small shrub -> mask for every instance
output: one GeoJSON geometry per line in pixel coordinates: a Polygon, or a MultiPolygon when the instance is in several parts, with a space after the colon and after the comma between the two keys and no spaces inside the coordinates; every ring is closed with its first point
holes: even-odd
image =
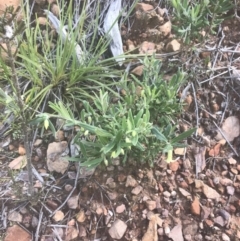
{"type": "Polygon", "coordinates": [[[179,34],[181,38],[183,38],[184,42],[188,43],[192,40],[198,39],[203,37],[200,31],[204,30],[208,33],[212,33],[215,32],[217,26],[222,23],[223,20],[226,19],[226,14],[229,10],[233,8],[233,4],[231,0],[221,0],[217,1],[211,0],[198,1],[194,0],[195,1],[182,0],[184,1],[176,0],[170,0],[171,5],[174,9],[174,23],[175,23],[174,27],[175,31],[179,34]]]}
{"type": "Polygon", "coordinates": [[[83,106],[78,116],[74,116],[74,114],[69,107],[64,106],[61,102],[57,103],[50,103],[50,106],[58,115],[42,114],[33,122],[35,123],[43,122],[47,128],[49,124],[51,117],[60,118],[65,120],[65,126],[78,126],[78,131],[73,141],[80,147],[81,153],[79,157],[71,159],[80,161],[82,166],[94,167],[103,162],[107,165],[114,158],[121,158],[124,163],[130,158],[133,157],[140,162],[148,162],[152,164],[154,159],[159,152],[164,152],[168,153],[168,161],[172,161],[172,152],[174,147],[178,146],[182,146],[181,141],[188,136],[192,134],[193,130],[187,132],[177,136],[176,131],[176,127],[171,124],[171,122],[181,110],[180,105],[176,97],[178,88],[184,79],[184,74],[180,72],[174,75],[170,81],[166,82],[159,74],[160,68],[160,62],[153,57],[149,60],[147,56],[143,62],[147,68],[144,71],[143,80],[139,81],[135,76],[130,81],[126,74],[119,83],[125,96],[119,98],[117,102],[113,100],[111,94],[107,91],[102,89],[98,92],[95,92],[92,103],[86,100],[82,102],[83,106]],[[152,66],[151,70],[148,69],[152,66]]]}

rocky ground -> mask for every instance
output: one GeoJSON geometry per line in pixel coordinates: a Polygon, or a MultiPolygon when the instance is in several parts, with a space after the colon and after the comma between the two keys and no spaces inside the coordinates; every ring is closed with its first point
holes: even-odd
{"type": "MultiPolygon", "coordinates": [[[[208,39],[202,44],[197,43],[194,51],[174,35],[170,16],[167,10],[151,1],[150,3],[138,3],[129,23],[121,27],[121,32],[125,51],[144,54],[154,54],[163,60],[165,76],[171,76],[178,67],[183,67],[190,75],[188,84],[178,93],[185,103],[184,110],[178,124],[181,131],[198,126],[195,137],[187,139],[187,148],[174,149],[174,162],[167,164],[163,155],[158,156],[152,169],[147,165],[139,165],[138,160],[134,160],[125,167],[116,159],[110,167],[99,167],[95,170],[78,169],[77,164],[68,162],[63,158],[69,154],[69,133],[60,129],[54,141],[38,138],[33,145],[33,154],[32,161],[36,171],[36,176],[34,180],[37,197],[30,201],[25,196],[27,188],[27,173],[23,162],[25,150],[21,144],[9,136],[1,139],[2,154],[0,154],[1,167],[0,176],[1,215],[0,230],[0,240],[10,241],[15,240],[27,241],[34,240],[49,241],[62,240],[66,241],[75,240],[132,240],[155,241],[159,240],[188,241],[216,240],[235,241],[240,240],[240,158],[240,136],[239,111],[240,99],[239,92],[240,86],[239,55],[240,30],[238,17],[225,21],[219,34],[208,39]]],[[[137,62],[131,65],[131,72],[141,77],[143,66],[137,62]]],[[[51,3],[52,8],[57,15],[57,5],[51,3]]],[[[36,11],[40,11],[42,7],[40,3],[36,11]]],[[[43,23],[48,20],[40,16],[43,23]]]]}

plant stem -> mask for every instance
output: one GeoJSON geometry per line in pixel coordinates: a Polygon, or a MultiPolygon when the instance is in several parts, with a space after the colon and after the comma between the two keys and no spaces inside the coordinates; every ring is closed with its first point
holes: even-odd
{"type": "Polygon", "coordinates": [[[28,179],[29,182],[28,193],[29,196],[32,196],[34,191],[33,186],[33,177],[32,173],[31,156],[28,134],[28,121],[26,115],[25,106],[23,101],[21,97],[21,91],[18,78],[17,73],[15,66],[15,59],[11,50],[10,39],[7,39],[6,41],[8,57],[9,57],[10,65],[12,72],[12,86],[13,86],[15,90],[12,90],[16,93],[17,99],[17,104],[20,110],[21,121],[22,131],[24,141],[24,145],[26,152],[27,163],[28,179]]]}

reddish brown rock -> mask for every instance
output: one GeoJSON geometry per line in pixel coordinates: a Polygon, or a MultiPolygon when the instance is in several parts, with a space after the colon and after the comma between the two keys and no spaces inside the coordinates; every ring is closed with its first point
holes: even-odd
{"type": "Polygon", "coordinates": [[[212,227],[213,225],[213,221],[209,219],[206,219],[205,222],[207,225],[207,226],[212,227]]]}
{"type": "Polygon", "coordinates": [[[202,52],[199,54],[200,58],[204,59],[210,57],[211,53],[212,52],[202,52]]]}
{"type": "Polygon", "coordinates": [[[164,190],[163,186],[159,183],[158,185],[159,191],[160,192],[162,193],[164,190]]]}
{"type": "Polygon", "coordinates": [[[235,213],[236,211],[236,207],[235,206],[231,204],[229,207],[229,212],[231,213],[235,213]]]}
{"type": "Polygon", "coordinates": [[[179,162],[177,161],[173,161],[175,162],[170,162],[169,165],[170,170],[174,171],[175,172],[178,170],[179,166],[179,162]]]}
{"type": "Polygon", "coordinates": [[[138,66],[131,71],[131,73],[137,75],[138,76],[142,76],[144,67],[144,65],[139,65],[141,66],[138,66]]]}
{"type": "Polygon", "coordinates": [[[178,184],[178,185],[183,188],[187,189],[188,188],[188,184],[184,181],[183,181],[178,184]]]}
{"type": "Polygon", "coordinates": [[[124,182],[125,181],[127,177],[123,174],[119,174],[118,177],[118,181],[120,182],[124,182]]]}
{"type": "Polygon", "coordinates": [[[49,207],[54,210],[58,208],[58,203],[52,200],[48,199],[47,199],[46,203],[48,207],[49,207]]]}
{"type": "Polygon", "coordinates": [[[195,197],[191,205],[191,212],[195,215],[200,215],[200,206],[199,199],[196,197],[195,197]]]}
{"type": "Polygon", "coordinates": [[[6,236],[4,240],[5,241],[12,241],[16,240],[17,241],[31,241],[32,239],[31,235],[26,231],[17,225],[13,225],[13,226],[8,228],[6,232],[6,236]]]}

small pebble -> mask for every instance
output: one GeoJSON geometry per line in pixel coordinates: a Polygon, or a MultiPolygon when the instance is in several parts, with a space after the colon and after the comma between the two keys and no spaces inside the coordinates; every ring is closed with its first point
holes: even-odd
{"type": "Polygon", "coordinates": [[[164,231],[167,236],[170,232],[170,230],[169,226],[165,226],[167,227],[164,227],[164,231]]]}
{"type": "Polygon", "coordinates": [[[158,231],[158,235],[162,236],[164,233],[164,232],[163,228],[160,228],[156,231],[158,231]]]}
{"type": "Polygon", "coordinates": [[[202,235],[200,234],[196,234],[195,237],[195,241],[202,241],[203,239],[202,235]]]}
{"type": "Polygon", "coordinates": [[[219,213],[224,219],[224,220],[228,221],[231,217],[231,216],[226,210],[222,209],[218,211],[220,212],[219,213]]]}
{"type": "Polygon", "coordinates": [[[214,218],[214,223],[218,225],[219,226],[224,227],[225,225],[225,221],[223,217],[221,216],[217,216],[219,217],[214,218]]]}
{"type": "Polygon", "coordinates": [[[191,234],[186,234],[184,237],[186,241],[192,241],[192,239],[191,234]]]}
{"type": "Polygon", "coordinates": [[[171,195],[171,193],[167,191],[164,191],[163,193],[164,197],[169,198],[171,195]]]}
{"type": "Polygon", "coordinates": [[[209,239],[209,241],[212,240],[212,237],[207,235],[203,238],[206,238],[204,239],[208,241],[209,239]]]}
{"type": "Polygon", "coordinates": [[[209,219],[206,219],[205,222],[206,223],[208,227],[212,227],[213,225],[213,221],[209,219]]]}
{"type": "Polygon", "coordinates": [[[172,191],[171,194],[172,197],[175,197],[177,195],[176,191],[172,191]]]}
{"type": "Polygon", "coordinates": [[[230,241],[230,240],[229,236],[224,233],[222,235],[222,240],[225,241],[230,241]]]}
{"type": "Polygon", "coordinates": [[[219,177],[215,177],[213,180],[213,183],[216,185],[218,185],[220,181],[220,178],[219,177]]]}
{"type": "Polygon", "coordinates": [[[74,187],[69,184],[66,184],[64,188],[66,190],[64,191],[70,192],[73,188],[74,187]]]}
{"type": "Polygon", "coordinates": [[[227,186],[226,189],[227,189],[227,193],[232,196],[233,194],[234,196],[235,188],[232,186],[227,186]]]}
{"type": "Polygon", "coordinates": [[[164,201],[168,203],[169,203],[170,199],[166,197],[164,197],[164,201]]]}
{"type": "Polygon", "coordinates": [[[161,213],[164,218],[167,218],[169,215],[169,213],[167,209],[163,209],[161,213]]]}
{"type": "Polygon", "coordinates": [[[231,168],[230,171],[235,175],[239,174],[238,173],[238,170],[234,168],[231,168]]]}
{"type": "Polygon", "coordinates": [[[109,171],[113,171],[114,170],[114,166],[108,166],[107,169],[109,171]]]}

